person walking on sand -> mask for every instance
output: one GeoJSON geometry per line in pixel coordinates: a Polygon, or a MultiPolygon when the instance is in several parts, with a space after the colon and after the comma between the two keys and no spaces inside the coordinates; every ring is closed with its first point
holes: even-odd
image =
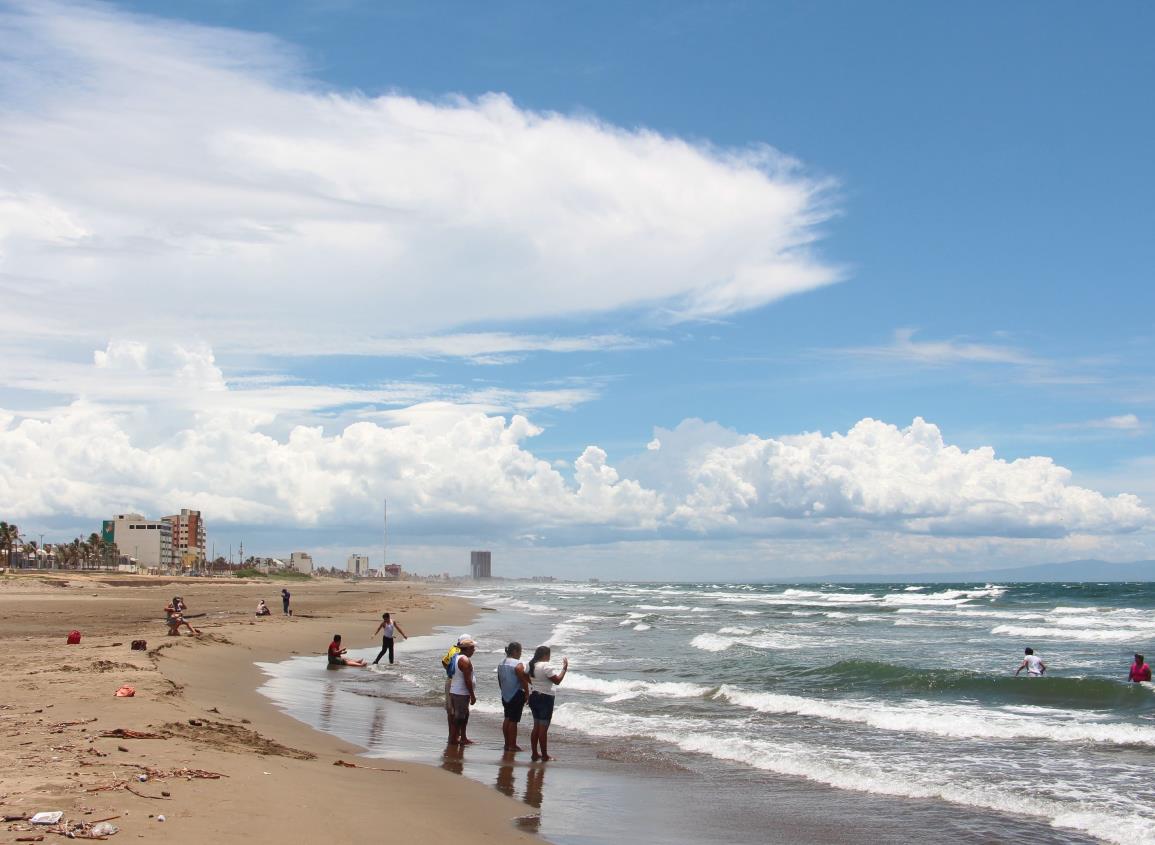
{"type": "Polygon", "coordinates": [[[290,606],[290,601],[291,595],[287,588],[282,588],[281,595],[283,611],[283,615],[291,615],[290,606]]]}
{"type": "Polygon", "coordinates": [[[547,739],[555,702],[555,687],[562,683],[568,670],[568,658],[563,658],[561,671],[551,663],[551,649],[544,645],[537,648],[529,664],[528,675],[534,688],[529,697],[528,704],[534,719],[534,724],[531,734],[531,759],[546,761],[554,759],[548,753],[547,739]]]}
{"type": "Polygon", "coordinates": [[[400,626],[392,621],[390,613],[386,612],[382,617],[382,621],[374,633],[373,637],[379,632],[383,634],[382,647],[376,658],[372,661],[373,665],[377,665],[383,656],[388,652],[389,663],[394,664],[394,633],[400,634],[405,639],[409,639],[400,626]]]}
{"type": "Polygon", "coordinates": [[[450,744],[469,745],[473,742],[467,738],[466,733],[470,706],[476,704],[473,665],[471,659],[475,652],[476,644],[471,638],[466,637],[458,641],[461,652],[453,657],[455,666],[450,685],[450,710],[453,720],[449,741],[450,744]]]}
{"type": "Polygon", "coordinates": [[[328,648],[327,659],[329,666],[347,666],[364,667],[367,665],[363,660],[344,657],[347,651],[342,645],[342,636],[339,634],[335,634],[328,648]]]}
{"type": "Polygon", "coordinates": [[[1033,648],[1027,647],[1025,650],[1025,658],[1015,672],[1016,678],[1024,668],[1028,670],[1028,677],[1040,677],[1044,675],[1047,668],[1045,664],[1039,657],[1034,654],[1033,648]]]}
{"type": "Polygon", "coordinates": [[[1146,663],[1142,654],[1136,653],[1134,656],[1134,661],[1130,668],[1129,675],[1129,681],[1135,683],[1150,682],[1152,679],[1152,671],[1150,666],[1146,663]]]}
{"type": "Polygon", "coordinates": [[[504,716],[502,728],[504,740],[504,751],[515,752],[524,750],[517,744],[517,731],[530,690],[530,679],[521,661],[522,647],[519,642],[510,642],[505,649],[506,658],[497,668],[498,681],[503,704],[504,716]]]}

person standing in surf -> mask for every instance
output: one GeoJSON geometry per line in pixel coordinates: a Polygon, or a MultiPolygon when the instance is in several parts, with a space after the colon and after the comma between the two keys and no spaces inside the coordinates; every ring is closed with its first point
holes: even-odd
{"type": "Polygon", "coordinates": [[[1130,666],[1129,681],[1135,683],[1150,682],[1152,679],[1152,671],[1150,666],[1146,663],[1142,654],[1136,653],[1134,656],[1134,663],[1130,666]]]}
{"type": "Polygon", "coordinates": [[[552,718],[555,701],[555,687],[562,683],[568,670],[568,658],[563,658],[561,671],[551,663],[551,649],[544,645],[537,648],[529,664],[528,673],[533,689],[529,697],[529,706],[534,719],[534,724],[531,734],[531,759],[545,761],[554,759],[548,753],[548,731],[552,718]]]}
{"type": "Polygon", "coordinates": [[[1039,657],[1034,654],[1033,648],[1027,647],[1025,650],[1025,658],[1016,671],[1015,676],[1017,677],[1023,669],[1027,669],[1028,673],[1028,677],[1041,677],[1046,671],[1046,665],[1039,657]]]}
{"type": "Polygon", "coordinates": [[[505,649],[506,658],[498,667],[497,672],[504,713],[502,729],[504,740],[504,751],[515,752],[524,750],[517,744],[518,726],[528,699],[530,687],[529,677],[521,661],[522,647],[519,642],[510,642],[505,649]]]}
{"type": "Polygon", "coordinates": [[[465,637],[458,641],[461,652],[452,658],[456,669],[451,677],[449,693],[449,707],[452,720],[449,744],[470,745],[474,742],[467,738],[466,734],[470,711],[470,706],[477,704],[474,685],[474,672],[471,658],[475,652],[476,644],[471,638],[465,637]]]}
{"type": "Polygon", "coordinates": [[[406,635],[399,625],[392,621],[390,613],[384,613],[380,623],[373,636],[380,632],[383,633],[382,646],[381,650],[374,660],[372,665],[377,665],[383,656],[388,652],[389,663],[394,664],[394,633],[400,634],[402,638],[407,639],[406,635]]]}

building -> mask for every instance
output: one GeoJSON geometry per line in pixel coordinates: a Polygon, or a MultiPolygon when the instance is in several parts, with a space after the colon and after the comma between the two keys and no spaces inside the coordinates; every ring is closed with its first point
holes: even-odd
{"type": "Polygon", "coordinates": [[[199,510],[181,509],[181,513],[163,518],[171,527],[173,554],[175,560],[181,569],[202,569],[206,560],[205,547],[205,531],[203,519],[199,510]]]}
{"type": "Polygon", "coordinates": [[[398,564],[388,564],[384,566],[384,577],[396,580],[401,579],[402,567],[398,564]]]}
{"type": "Polygon", "coordinates": [[[362,577],[367,577],[370,566],[368,556],[364,555],[354,554],[348,557],[347,562],[347,572],[351,575],[362,577]]]}
{"type": "Polygon", "coordinates": [[[305,552],[292,552],[290,558],[289,563],[289,567],[301,573],[312,574],[314,567],[311,555],[305,552]]]}
{"type": "Polygon", "coordinates": [[[471,551],[471,577],[475,579],[491,578],[491,555],[490,551],[471,551]]]}
{"type": "Polygon", "coordinates": [[[115,543],[120,553],[135,559],[138,569],[162,570],[169,571],[175,569],[178,562],[173,549],[171,524],[165,520],[150,521],[140,514],[130,513],[118,515],[112,520],[105,521],[103,536],[115,543]]]}

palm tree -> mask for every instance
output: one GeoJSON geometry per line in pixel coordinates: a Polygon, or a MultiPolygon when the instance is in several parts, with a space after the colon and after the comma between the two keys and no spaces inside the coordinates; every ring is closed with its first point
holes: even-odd
{"type": "Polygon", "coordinates": [[[0,548],[4,553],[6,566],[11,567],[13,562],[14,552],[16,546],[19,541],[19,534],[18,527],[14,523],[0,522],[0,548]]]}

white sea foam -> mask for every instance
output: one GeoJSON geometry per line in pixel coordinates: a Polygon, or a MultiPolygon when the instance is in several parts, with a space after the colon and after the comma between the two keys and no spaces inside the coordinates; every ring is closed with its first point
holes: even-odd
{"type": "Polygon", "coordinates": [[[755,633],[757,629],[741,626],[729,626],[719,629],[718,633],[722,635],[734,635],[743,636],[755,633]]]}
{"type": "Polygon", "coordinates": [[[719,652],[727,650],[735,644],[735,640],[712,633],[704,633],[694,637],[691,641],[691,646],[709,652],[719,652]]]}
{"type": "Polygon", "coordinates": [[[1045,820],[1054,826],[1080,830],[1113,843],[1155,843],[1155,821],[1139,815],[1102,809],[1093,801],[1086,801],[1077,791],[1067,790],[1070,799],[1043,798],[1004,783],[991,784],[977,783],[961,778],[947,779],[937,767],[928,771],[911,766],[907,759],[841,758],[836,750],[795,743],[762,740],[707,731],[695,719],[631,716],[567,701],[555,710],[554,724],[594,736],[620,738],[641,736],[669,744],[687,751],[853,791],[903,797],[940,799],[956,804],[1018,815],[1028,814],[1045,820]]]}
{"type": "Polygon", "coordinates": [[[639,604],[634,606],[637,610],[658,611],[688,611],[692,609],[687,605],[657,605],[639,604]]]}
{"type": "Polygon", "coordinates": [[[911,732],[963,739],[1026,739],[1155,747],[1155,728],[1121,724],[1088,724],[1071,720],[1078,715],[1070,711],[1056,711],[1043,708],[1027,716],[1000,709],[916,701],[901,703],[887,703],[874,700],[852,701],[834,701],[782,694],[751,691],[723,684],[714,697],[762,713],[805,716],[834,721],[861,724],[880,730],[900,732],[911,732]]]}
{"type": "Polygon", "coordinates": [[[595,678],[572,671],[567,674],[565,685],[566,689],[608,696],[607,702],[622,701],[640,696],[669,699],[700,698],[711,692],[714,688],[686,682],[652,682],[630,679],[611,679],[595,678]]]}
{"type": "Polygon", "coordinates": [[[638,623],[634,628],[635,631],[645,631],[649,630],[653,627],[646,623],[638,623]]]}
{"type": "Polygon", "coordinates": [[[601,616],[585,614],[577,616],[555,625],[548,639],[544,644],[552,646],[559,645],[571,645],[590,631],[590,627],[588,623],[601,620],[601,616]]]}
{"type": "Polygon", "coordinates": [[[1033,627],[1006,625],[1001,625],[991,629],[991,634],[1033,639],[1064,639],[1091,642],[1140,642],[1152,639],[1152,631],[1132,628],[1111,630],[1055,627],[1033,627]]]}

